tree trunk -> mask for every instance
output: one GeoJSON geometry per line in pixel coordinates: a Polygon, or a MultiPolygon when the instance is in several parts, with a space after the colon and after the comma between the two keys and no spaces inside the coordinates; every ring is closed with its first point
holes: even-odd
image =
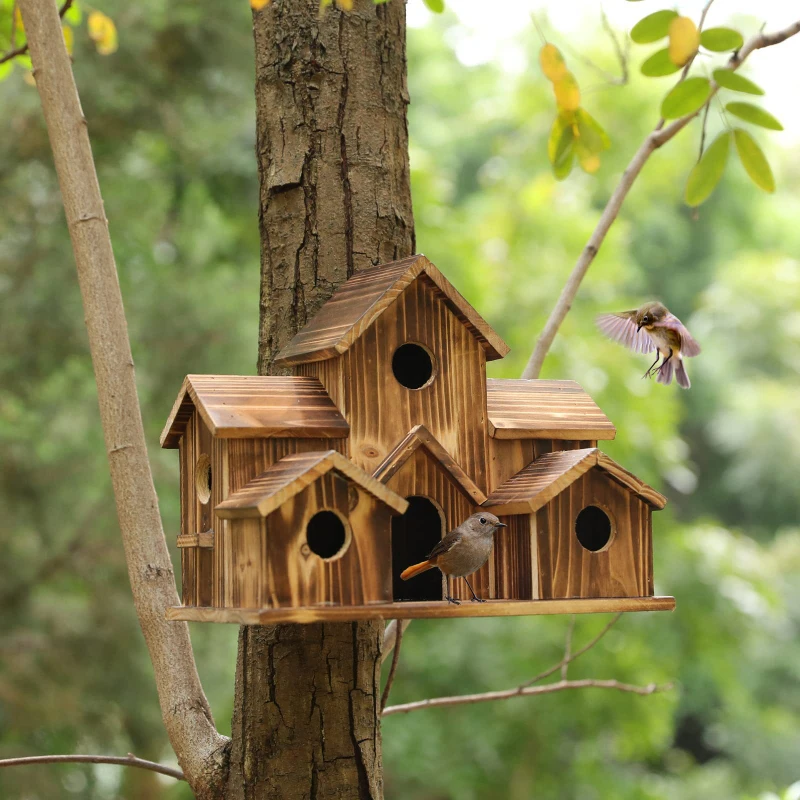
{"type": "MultiPolygon", "coordinates": [[[[254,15],[256,58],[257,143],[261,193],[260,222],[262,251],[261,310],[258,374],[269,374],[274,355],[356,269],[408,256],[414,252],[406,115],[405,6],[401,0],[375,6],[371,0],[356,0],[354,10],[345,13],[332,6],[320,17],[318,0],[276,0],[254,15]]],[[[243,627],[240,632],[234,710],[229,794],[233,798],[381,799],[382,775],[379,711],[382,622],[355,623],[243,627]]]]}

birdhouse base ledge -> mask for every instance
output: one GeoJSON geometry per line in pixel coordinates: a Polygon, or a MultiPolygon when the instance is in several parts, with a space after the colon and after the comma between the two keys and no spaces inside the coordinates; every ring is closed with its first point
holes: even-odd
{"type": "Polygon", "coordinates": [[[243,625],[260,625],[285,623],[341,622],[368,619],[421,619],[601,613],[656,611],[672,611],[676,607],[675,598],[670,596],[602,598],[577,598],[542,600],[490,600],[480,603],[465,600],[458,605],[442,601],[399,602],[356,606],[328,605],[295,608],[291,607],[252,609],[177,606],[168,608],[165,615],[168,620],[228,623],[243,625]]]}

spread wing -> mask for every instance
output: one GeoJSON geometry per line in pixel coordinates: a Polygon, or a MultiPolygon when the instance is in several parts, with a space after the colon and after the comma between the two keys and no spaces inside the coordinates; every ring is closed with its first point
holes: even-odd
{"type": "Polygon", "coordinates": [[[681,356],[692,357],[696,356],[701,352],[701,348],[678,318],[669,313],[663,320],[655,324],[654,327],[664,327],[675,331],[681,336],[681,356]]]}
{"type": "Polygon", "coordinates": [[[634,320],[636,311],[628,311],[619,313],[605,314],[597,317],[596,322],[598,329],[609,338],[621,344],[638,353],[647,353],[656,349],[653,341],[645,330],[638,330],[634,320]]]}
{"type": "Polygon", "coordinates": [[[428,557],[429,560],[450,551],[454,547],[460,543],[462,539],[462,535],[459,531],[455,530],[449,533],[439,542],[433,548],[428,557]]]}

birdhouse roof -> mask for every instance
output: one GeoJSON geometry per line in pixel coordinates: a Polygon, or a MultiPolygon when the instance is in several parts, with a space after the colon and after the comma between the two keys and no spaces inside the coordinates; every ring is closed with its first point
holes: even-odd
{"type": "Polygon", "coordinates": [[[386,458],[374,473],[375,478],[386,484],[394,474],[396,474],[407,460],[422,446],[472,501],[478,504],[484,503],[486,496],[469,476],[430,432],[421,424],[412,428],[409,432],[386,458]]]}
{"type": "Polygon", "coordinates": [[[429,281],[437,290],[442,300],[483,346],[487,360],[499,359],[508,353],[509,348],[434,265],[421,254],[401,260],[359,271],[340,287],[301,331],[278,354],[275,363],[282,366],[323,360],[343,354],[385,310],[390,307],[408,286],[418,278],[429,281]]]}
{"type": "Polygon", "coordinates": [[[508,515],[529,513],[540,509],[590,469],[596,467],[607,472],[609,476],[624,486],[654,508],[661,509],[666,505],[666,498],[619,465],[595,447],[564,451],[557,451],[542,455],[492,492],[483,506],[499,514],[508,515]]]}
{"type": "Polygon", "coordinates": [[[350,426],[336,407],[319,380],[310,377],[198,375],[187,375],[161,435],[161,447],[176,448],[195,407],[214,436],[222,438],[255,438],[286,437],[347,438],[350,426]]]}
{"type": "Polygon", "coordinates": [[[334,470],[353,483],[359,486],[399,514],[404,513],[408,507],[408,502],[357,466],[338,451],[329,450],[320,452],[299,453],[286,456],[275,463],[240,489],[231,493],[226,500],[215,507],[217,515],[222,518],[241,518],[264,517],[271,513],[329,471],[334,470]]]}
{"type": "Polygon", "coordinates": [[[487,379],[487,396],[489,431],[492,438],[507,439],[527,439],[546,438],[572,440],[609,440],[615,438],[616,428],[587,393],[574,381],[495,379],[487,379]]]}

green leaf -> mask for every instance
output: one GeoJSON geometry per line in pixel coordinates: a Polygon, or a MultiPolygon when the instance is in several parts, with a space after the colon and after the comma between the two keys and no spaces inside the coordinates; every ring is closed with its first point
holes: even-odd
{"type": "Polygon", "coordinates": [[[713,72],[714,81],[721,87],[730,90],[757,95],[764,95],[764,90],[748,79],[729,69],[718,69],[713,72]]]}
{"type": "Polygon", "coordinates": [[[631,30],[630,36],[633,41],[639,44],[648,44],[659,40],[667,36],[669,31],[669,25],[674,18],[678,16],[677,12],[673,10],[662,10],[653,13],[640,20],[631,30]]]}
{"type": "Polygon", "coordinates": [[[435,13],[442,13],[445,7],[444,0],[424,0],[425,4],[429,10],[435,13]]]}
{"type": "Polygon", "coordinates": [[[783,130],[782,124],[771,114],[765,110],[749,103],[739,102],[732,102],[725,106],[726,111],[748,122],[768,129],[780,131],[783,130]]]}
{"type": "Polygon", "coordinates": [[[708,79],[700,77],[693,77],[679,83],[665,96],[661,106],[661,114],[664,119],[676,119],[699,110],[709,98],[711,90],[711,86],[708,79]]]}
{"type": "Polygon", "coordinates": [[[563,114],[559,114],[554,121],[548,141],[548,157],[553,168],[557,168],[567,157],[568,152],[570,152],[574,141],[574,133],[572,125],[572,115],[563,114]]]}
{"type": "Polygon", "coordinates": [[[722,52],[740,49],[744,42],[743,36],[738,31],[724,27],[715,27],[701,31],[701,45],[706,49],[715,52],[722,52]]]}
{"type": "Polygon", "coordinates": [[[0,81],[4,80],[11,72],[13,68],[12,59],[1,64],[0,65],[0,81]]]}
{"type": "Polygon", "coordinates": [[[756,141],[747,131],[738,128],[733,131],[737,151],[740,159],[748,175],[758,187],[769,193],[775,192],[775,183],[773,174],[769,164],[763,152],[756,141]]]}
{"type": "Polygon", "coordinates": [[[73,26],[79,26],[82,19],[82,14],[80,6],[74,2],[64,14],[64,19],[73,26]]]}
{"type": "Polygon", "coordinates": [[[722,177],[727,162],[730,146],[731,134],[726,131],[719,135],[715,141],[706,149],[698,163],[694,167],[688,177],[685,194],[686,203],[691,206],[698,206],[710,196],[722,177]]]}
{"type": "Polygon", "coordinates": [[[641,71],[643,75],[650,77],[660,77],[672,74],[679,71],[680,67],[674,64],[670,58],[668,47],[656,52],[647,59],[641,66],[641,71]]]}
{"type": "Polygon", "coordinates": [[[578,133],[581,141],[586,151],[594,155],[599,153],[609,148],[611,143],[608,134],[598,122],[587,112],[583,108],[579,108],[575,113],[575,119],[578,129],[578,133]]]}
{"type": "Polygon", "coordinates": [[[555,178],[559,181],[566,179],[571,172],[574,164],[574,147],[571,145],[565,152],[564,158],[557,164],[553,166],[553,171],[555,178]]]}

